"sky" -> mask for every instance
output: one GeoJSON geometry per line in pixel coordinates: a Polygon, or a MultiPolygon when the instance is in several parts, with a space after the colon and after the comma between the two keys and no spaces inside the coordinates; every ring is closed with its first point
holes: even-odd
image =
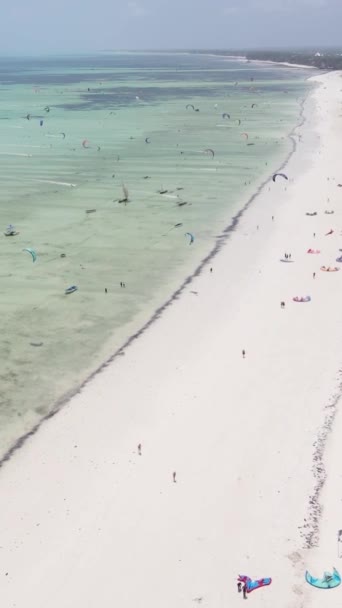
{"type": "Polygon", "coordinates": [[[245,48],[310,47],[319,49],[325,46],[341,46],[342,0],[112,0],[0,0],[1,11],[0,28],[0,54],[69,52],[120,49],[233,49],[245,48]]]}

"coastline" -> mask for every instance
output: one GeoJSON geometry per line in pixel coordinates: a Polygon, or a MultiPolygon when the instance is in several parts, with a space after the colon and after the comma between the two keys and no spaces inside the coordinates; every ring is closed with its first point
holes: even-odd
{"type": "Polygon", "coordinates": [[[312,467],[312,444],[336,393],[336,404],[340,394],[338,373],[341,335],[338,323],[342,298],[336,288],[342,274],[319,273],[319,264],[333,264],[338,248],[338,233],[325,238],[326,231],[341,218],[337,190],[339,130],[336,126],[340,72],[315,78],[326,86],[313,91],[305,119],[299,150],[286,161],[289,183],[267,181],[237,216],[214,254],[208,257],[148,325],[149,331],[133,342],[126,355],[106,364],[59,413],[19,450],[1,471],[0,483],[6,500],[1,506],[2,564],[7,573],[3,593],[6,605],[66,607],[80,603],[84,606],[146,605],[185,606],[201,597],[205,605],[234,605],[239,601],[234,580],[239,571],[254,577],[273,576],[272,586],[253,595],[255,606],[271,607],[280,595],[283,605],[292,600],[299,607],[308,593],[303,574],[310,557],[309,546],[318,544],[319,513],[310,511],[310,495],[319,505],[322,479],[318,479],[319,492],[315,495],[312,467]],[[313,295],[310,304],[293,304],[293,295],[313,295]],[[280,264],[284,249],[292,252],[295,264],[280,264]],[[323,250],[319,260],[304,253],[312,245],[323,250]],[[328,199],[335,212],[333,219],[325,213],[328,199]],[[318,209],[318,218],[307,218],[305,212],[318,209]],[[286,300],[286,310],[279,309],[281,299],[286,300]],[[177,471],[177,483],[172,483],[172,472],[177,471]],[[142,443],[142,455],[137,454],[137,444],[142,443]]]}
{"type": "Polygon", "coordinates": [[[166,300],[162,301],[157,307],[153,314],[149,316],[147,321],[145,312],[132,319],[126,326],[133,328],[133,332],[128,335],[109,357],[103,357],[100,364],[94,369],[88,367],[88,373],[84,380],[68,391],[63,393],[54,403],[52,408],[24,433],[18,436],[16,440],[0,457],[0,470],[17,450],[21,448],[29,438],[33,437],[46,422],[52,418],[78,394],[100,373],[109,365],[125,354],[125,350],[129,347],[152,326],[152,324],[160,318],[164,311],[178,299],[195,278],[199,276],[211,260],[215,258],[232,234],[238,227],[245,213],[259,196],[267,185],[272,182],[272,174],[284,170],[297,148],[296,131],[305,123],[304,110],[305,103],[310,94],[310,90],[301,102],[297,121],[286,137],[291,143],[291,149],[280,164],[274,165],[271,176],[266,171],[256,188],[251,188],[251,193],[246,202],[240,203],[246,199],[243,195],[229,211],[230,221],[216,238],[213,246],[190,274],[186,275],[182,281],[166,300]]]}
{"type": "Polygon", "coordinates": [[[317,70],[319,69],[314,66],[310,66],[302,64],[297,64],[286,62],[278,62],[267,60],[250,60],[256,63],[265,64],[277,65],[281,65],[287,67],[301,68],[304,69],[314,70],[319,71],[317,70]]]}
{"type": "Polygon", "coordinates": [[[245,61],[246,63],[267,64],[279,66],[298,68],[313,70],[320,72],[319,68],[302,64],[298,64],[286,62],[280,62],[268,60],[249,59],[244,55],[223,55],[208,53],[203,53],[204,57],[206,55],[217,57],[221,57],[230,61],[234,60],[241,61],[245,61]]]}
{"type": "MultiPolygon", "coordinates": [[[[282,77],[277,68],[268,70],[266,82],[261,79],[257,107],[243,106],[244,88],[233,90],[230,100],[226,98],[226,81],[237,77],[244,82],[243,65],[222,63],[218,58],[180,58],[179,63],[192,73],[186,89],[173,86],[185,76],[173,74],[166,88],[163,79],[152,91],[163,103],[122,106],[119,116],[108,119],[119,127],[114,141],[104,123],[99,125],[97,120],[106,115],[106,109],[91,105],[90,117],[74,102],[82,100],[82,88],[74,92],[74,85],[64,91],[52,89],[42,93],[51,104],[55,96],[58,110],[49,116],[50,128],[70,133],[67,139],[46,140],[51,134],[13,116],[6,124],[7,134],[1,146],[11,149],[15,145],[20,151],[27,135],[31,145],[37,146],[27,168],[27,160],[4,156],[6,185],[2,197],[17,203],[5,210],[5,216],[21,228],[17,241],[26,242],[28,235],[38,255],[38,263],[30,267],[24,257],[13,257],[16,241],[3,242],[4,267],[14,271],[3,275],[3,301],[2,355],[5,363],[2,374],[3,396],[0,405],[0,440],[2,456],[19,437],[30,430],[64,396],[68,396],[130,336],[134,334],[195,268],[213,245],[217,236],[254,191],[266,172],[266,161],[274,169],[286,155],[289,148],[287,134],[297,119],[300,100],[308,89],[301,72],[286,73],[286,79],[291,85],[288,95],[284,96],[282,77]],[[133,204],[126,209],[110,200],[125,181],[129,182],[133,204]],[[82,146],[70,149],[69,137],[81,141],[84,132],[103,145],[101,154],[94,147],[86,153],[82,146]],[[254,147],[247,147],[235,116],[243,120],[254,147]],[[79,292],[70,298],[64,298],[65,286],[76,284],[79,292]],[[198,99],[201,114],[190,113],[186,103],[198,99]],[[111,160],[119,151],[122,155],[113,180],[111,160]],[[190,248],[184,234],[188,230],[197,236],[195,246],[190,248]],[[204,66],[208,71],[204,87],[197,81],[204,66]],[[231,111],[232,121],[218,119],[224,109],[231,111]],[[50,182],[76,183],[77,188],[67,189],[50,182]],[[203,151],[208,144],[215,150],[215,160],[203,151]],[[159,191],[163,182],[171,194],[160,196],[159,191]],[[153,145],[147,148],[144,138],[153,134],[153,145]],[[122,291],[119,284],[125,277],[128,289],[122,291]],[[42,203],[47,213],[36,214],[42,203]],[[15,187],[17,171],[23,178],[15,187]],[[186,207],[176,201],[186,196],[186,207]],[[266,91],[271,81],[275,81],[270,94],[266,91]],[[97,213],[87,214],[96,205],[97,213]],[[183,193],[170,191],[182,187],[183,193]],[[176,147],[185,145],[184,153],[176,147]],[[150,173],[146,182],[141,178],[150,173]]],[[[166,60],[124,57],[112,60],[114,81],[118,65],[150,66],[141,73],[146,86],[155,80],[154,64],[175,64],[175,57],[166,60]]],[[[26,86],[18,76],[21,103],[25,106],[26,86]]],[[[10,88],[3,100],[2,112],[15,90],[10,88]]],[[[39,77],[44,79],[49,68],[46,64],[39,77]]],[[[88,72],[90,86],[97,73],[88,72]]],[[[254,67],[255,79],[264,70],[254,67]]],[[[35,93],[35,103],[40,103],[40,93],[35,93]]],[[[106,100],[108,93],[108,82],[103,92],[106,100]]],[[[246,95],[256,101],[253,90],[246,95]]]]}

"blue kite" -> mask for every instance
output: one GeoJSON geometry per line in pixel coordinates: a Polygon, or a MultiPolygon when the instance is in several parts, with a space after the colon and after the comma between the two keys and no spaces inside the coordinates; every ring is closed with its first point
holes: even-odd
{"type": "Polygon", "coordinates": [[[250,577],[243,575],[239,575],[238,577],[238,581],[245,584],[246,586],[246,593],[250,593],[255,590],[271,584],[272,580],[270,577],[260,579],[256,580],[252,580],[250,577]]]}
{"type": "Polygon", "coordinates": [[[337,587],[341,584],[341,577],[338,571],[333,567],[333,573],[328,572],[324,572],[323,577],[319,578],[312,577],[308,571],[306,571],[305,576],[306,581],[311,585],[317,588],[324,589],[329,589],[337,587]]]}

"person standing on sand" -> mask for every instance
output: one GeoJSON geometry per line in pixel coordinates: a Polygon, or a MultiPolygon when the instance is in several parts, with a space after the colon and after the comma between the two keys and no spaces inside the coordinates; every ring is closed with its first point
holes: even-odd
{"type": "Polygon", "coordinates": [[[173,472],[172,477],[173,475],[173,482],[176,483],[176,472],[173,472]]]}
{"type": "Polygon", "coordinates": [[[245,350],[242,350],[242,355],[244,359],[246,354],[245,351],[245,350]]]}
{"type": "Polygon", "coordinates": [[[241,591],[242,583],[239,581],[237,584],[237,589],[240,594],[241,591]]]}
{"type": "Polygon", "coordinates": [[[315,279],[316,274],[317,273],[313,272],[313,279],[315,279]]]}
{"type": "Polygon", "coordinates": [[[242,589],[243,593],[243,599],[247,599],[247,587],[245,582],[242,589]]]}
{"type": "Polygon", "coordinates": [[[138,455],[140,455],[141,457],[142,453],[142,446],[140,442],[137,447],[138,447],[138,455]]]}

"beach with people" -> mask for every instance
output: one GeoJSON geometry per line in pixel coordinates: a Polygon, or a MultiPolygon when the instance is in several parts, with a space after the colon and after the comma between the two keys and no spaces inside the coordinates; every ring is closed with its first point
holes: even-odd
{"type": "Polygon", "coordinates": [[[273,168],[256,194],[251,193],[212,249],[169,300],[91,378],[9,454],[0,471],[0,532],[1,596],[5,608],[113,607],[134,607],[239,606],[246,598],[257,608],[321,606],[323,592],[330,608],[340,606],[339,589],[319,590],[312,583],[339,566],[340,505],[342,498],[339,439],[342,422],[338,409],[341,392],[340,346],[342,337],[341,310],[342,188],[340,157],[342,82],[340,71],[312,76],[313,88],[303,104],[301,123],[288,136],[293,151],[286,162],[273,168]],[[265,582],[248,594],[248,579],[265,582]],[[246,589],[239,594],[237,585],[239,575],[246,589]]]}

